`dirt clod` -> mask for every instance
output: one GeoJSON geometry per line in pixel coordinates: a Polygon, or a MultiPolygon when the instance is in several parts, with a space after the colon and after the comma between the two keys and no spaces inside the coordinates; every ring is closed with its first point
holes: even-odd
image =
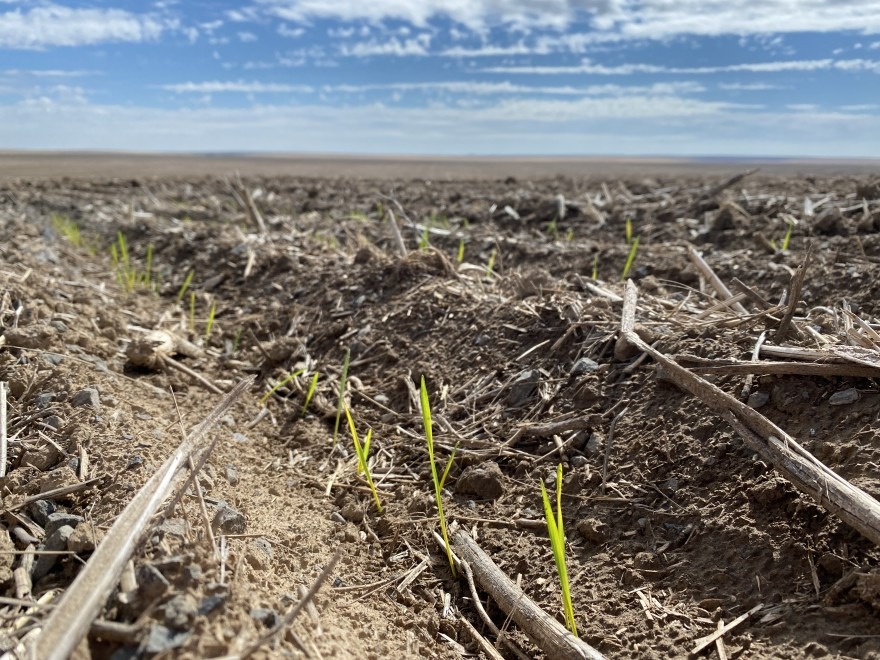
{"type": "Polygon", "coordinates": [[[456,493],[475,496],[484,500],[496,500],[504,494],[504,476],[499,466],[494,462],[487,462],[482,464],[466,467],[456,482],[456,493]]]}

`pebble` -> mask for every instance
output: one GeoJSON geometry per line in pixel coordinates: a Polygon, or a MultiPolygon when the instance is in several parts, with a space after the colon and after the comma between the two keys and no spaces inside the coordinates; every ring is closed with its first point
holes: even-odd
{"type": "Polygon", "coordinates": [[[574,376],[582,375],[595,372],[600,368],[599,364],[593,360],[585,357],[582,357],[575,362],[572,366],[569,373],[574,376]]]}
{"type": "MultiPolygon", "coordinates": [[[[53,552],[66,551],[68,540],[74,531],[73,527],[65,525],[55,530],[52,534],[47,536],[40,549],[53,552]]],[[[42,554],[37,556],[36,561],[32,570],[32,579],[36,581],[48,574],[61,558],[61,555],[53,554],[42,554]]]]}
{"type": "Polygon", "coordinates": [[[34,521],[43,528],[47,524],[49,516],[56,511],[56,505],[50,500],[39,500],[28,506],[28,511],[34,521]]]}
{"type": "Polygon", "coordinates": [[[244,515],[240,512],[227,505],[218,509],[214,516],[212,523],[212,528],[215,534],[244,534],[246,531],[246,520],[244,515]]]}
{"type": "Polygon", "coordinates": [[[198,614],[201,616],[206,616],[219,607],[224,604],[227,598],[226,595],[220,594],[207,597],[200,602],[198,608],[198,614]]]}
{"type": "Polygon", "coordinates": [[[270,543],[266,539],[260,538],[255,538],[249,543],[246,550],[245,557],[246,561],[255,569],[260,570],[268,569],[271,565],[273,557],[273,550],[270,543]]]}
{"type": "Polygon", "coordinates": [[[154,625],[151,629],[149,634],[144,640],[140,648],[141,654],[150,655],[154,655],[167,652],[180,647],[186,642],[191,633],[188,631],[174,631],[162,625],[154,625]]]}
{"type": "Polygon", "coordinates": [[[173,597],[162,608],[164,620],[168,627],[174,630],[186,630],[190,628],[198,613],[198,604],[194,597],[188,594],[181,594],[173,597]]]}
{"type": "Polygon", "coordinates": [[[507,403],[513,407],[518,407],[526,403],[535,396],[542,376],[538,370],[525,370],[519,373],[511,386],[507,399],[507,403]]]}
{"type": "Polygon", "coordinates": [[[48,516],[46,523],[43,526],[47,537],[52,535],[55,531],[63,526],[67,526],[75,528],[84,521],[84,517],[62,511],[56,511],[48,516]]]}
{"type": "Polygon", "coordinates": [[[239,476],[237,471],[235,467],[231,465],[226,465],[224,469],[225,471],[225,477],[228,483],[233,486],[237,485],[239,482],[239,476]]]}
{"type": "Polygon", "coordinates": [[[255,608],[250,610],[250,616],[257,621],[261,623],[268,628],[274,628],[280,621],[279,615],[274,610],[266,608],[255,608]]]}
{"type": "Polygon", "coordinates": [[[455,491],[459,494],[471,494],[485,500],[495,500],[504,493],[503,476],[500,468],[496,463],[489,461],[484,463],[467,467],[457,481],[455,491]]]}
{"type": "Polygon", "coordinates": [[[146,600],[152,600],[158,598],[170,588],[170,583],[166,577],[155,567],[149,564],[141,565],[137,570],[137,578],[140,590],[146,600]]]}
{"type": "Polygon", "coordinates": [[[856,388],[849,388],[832,394],[828,401],[829,405],[844,405],[851,404],[859,400],[860,394],[856,388]]]}
{"type": "Polygon", "coordinates": [[[770,395],[766,392],[758,391],[750,394],[747,401],[747,405],[754,409],[760,408],[767,404],[770,399],[770,395]]]}
{"type": "Polygon", "coordinates": [[[57,394],[53,392],[47,392],[38,394],[34,398],[34,402],[35,406],[39,409],[43,409],[47,408],[52,401],[56,398],[57,394]]]}
{"type": "Polygon", "coordinates": [[[76,527],[73,534],[69,537],[67,545],[68,550],[77,554],[93,552],[96,548],[96,541],[100,542],[100,535],[89,523],[82,523],[76,527]]]}
{"type": "Polygon", "coordinates": [[[71,405],[75,407],[83,407],[87,406],[97,411],[101,409],[100,397],[98,391],[93,388],[86,388],[75,393],[71,399],[71,405]]]}

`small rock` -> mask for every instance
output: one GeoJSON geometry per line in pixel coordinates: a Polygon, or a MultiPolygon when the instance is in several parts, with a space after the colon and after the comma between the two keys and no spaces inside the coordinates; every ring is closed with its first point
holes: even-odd
{"type": "Polygon", "coordinates": [[[230,485],[235,486],[239,483],[239,476],[237,470],[234,466],[230,465],[226,465],[224,469],[225,471],[225,477],[227,481],[230,485]]]}
{"type": "Polygon", "coordinates": [[[589,455],[595,454],[604,446],[604,437],[602,434],[593,432],[590,436],[584,448],[584,452],[589,455]]]}
{"type": "Polygon", "coordinates": [[[50,515],[56,511],[56,505],[50,500],[38,500],[30,505],[27,510],[33,520],[42,527],[45,527],[48,521],[50,515]]]}
{"type": "Polygon", "coordinates": [[[196,583],[201,581],[203,577],[203,572],[201,566],[197,564],[188,564],[183,570],[183,575],[187,582],[192,583],[196,583]]]}
{"type": "Polygon", "coordinates": [[[246,520],[244,515],[240,512],[228,506],[217,509],[212,522],[212,528],[215,534],[244,534],[246,531],[246,520]]]}
{"type": "MultiPolygon", "coordinates": [[[[67,550],[67,543],[70,537],[74,533],[74,528],[66,525],[57,529],[50,535],[45,540],[40,549],[45,551],[58,552],[67,550]]],[[[32,570],[32,579],[36,581],[48,574],[59,560],[62,556],[55,554],[42,554],[37,556],[36,561],[32,570]]]]}
{"type": "Polygon", "coordinates": [[[364,517],[364,511],[355,501],[348,501],[343,507],[340,512],[343,517],[348,521],[355,523],[359,523],[363,521],[364,517]]]}
{"type": "Polygon", "coordinates": [[[154,655],[167,652],[180,647],[186,642],[191,633],[188,631],[174,631],[162,625],[157,624],[152,627],[149,634],[142,643],[140,649],[141,654],[154,655]]]}
{"type": "Polygon", "coordinates": [[[53,366],[57,366],[61,364],[64,360],[64,356],[56,353],[45,352],[42,357],[46,362],[53,366]]]}
{"type": "Polygon", "coordinates": [[[35,406],[39,409],[44,409],[48,407],[52,401],[56,398],[57,394],[53,392],[47,392],[38,394],[34,398],[34,402],[35,406]]]}
{"type": "Polygon", "coordinates": [[[171,629],[180,631],[189,629],[198,614],[198,604],[194,597],[188,594],[180,594],[172,598],[163,606],[162,611],[165,623],[171,629]]]}
{"type": "Polygon", "coordinates": [[[18,543],[24,546],[31,544],[38,545],[40,540],[33,536],[23,527],[17,525],[13,528],[12,533],[18,543]]]}
{"type": "Polygon", "coordinates": [[[599,364],[593,360],[585,357],[582,357],[575,362],[572,366],[569,373],[574,376],[582,375],[595,372],[600,368],[599,364]]]}
{"type": "Polygon", "coordinates": [[[21,460],[22,465],[29,465],[41,471],[44,471],[56,465],[61,460],[61,455],[55,445],[47,442],[37,447],[27,449],[24,453],[21,460]]]}
{"type": "Polygon", "coordinates": [[[490,336],[483,334],[479,335],[474,341],[474,346],[484,346],[490,344],[492,340],[490,336]]]}
{"type": "Polygon", "coordinates": [[[274,610],[266,608],[253,608],[249,613],[251,617],[262,624],[267,628],[274,628],[280,621],[279,615],[274,610]]]}
{"type": "Polygon", "coordinates": [[[226,595],[219,594],[217,595],[210,596],[200,601],[198,608],[198,614],[201,616],[206,616],[226,602],[226,595]]]}
{"type": "Polygon", "coordinates": [[[500,468],[496,463],[489,461],[482,464],[469,466],[463,471],[456,484],[455,492],[461,494],[472,494],[482,499],[495,500],[504,493],[503,476],[500,468]]]}
{"type": "Polygon", "coordinates": [[[37,480],[38,493],[45,493],[52,490],[75,485],[80,483],[76,473],[65,465],[45,474],[37,480]]]}
{"type": "Polygon", "coordinates": [[[99,412],[101,408],[100,397],[98,391],[93,388],[86,388],[75,393],[71,399],[71,405],[75,407],[82,407],[87,406],[99,412]]]}
{"type": "Polygon", "coordinates": [[[577,526],[578,531],[584,539],[598,545],[605,543],[609,538],[609,527],[603,522],[594,518],[589,518],[579,522],[577,526]]]}
{"type": "Polygon", "coordinates": [[[761,408],[769,402],[771,396],[766,392],[758,391],[749,395],[747,402],[747,405],[754,409],[761,408]]]}
{"type": "Polygon", "coordinates": [[[56,430],[60,429],[64,426],[64,422],[62,418],[57,415],[50,415],[43,420],[49,426],[56,430]]]}
{"type": "Polygon", "coordinates": [[[75,528],[84,521],[84,517],[62,511],[56,511],[48,516],[44,529],[47,537],[52,535],[56,530],[63,526],[69,526],[75,528]]]}
{"type": "Polygon", "coordinates": [[[829,405],[844,405],[851,404],[859,400],[860,394],[856,388],[849,388],[832,394],[828,401],[829,405]]]}
{"type": "Polygon", "coordinates": [[[132,470],[140,468],[144,466],[144,460],[142,456],[138,455],[132,455],[128,460],[126,467],[127,470],[132,470]]]}
{"type": "Polygon", "coordinates": [[[541,381],[541,373],[537,370],[524,370],[516,377],[511,386],[507,398],[508,405],[515,407],[519,407],[525,404],[533,398],[537,393],[539,385],[541,381]]]}
{"type": "Polygon", "coordinates": [[[174,536],[181,538],[185,538],[186,534],[186,522],[182,519],[169,519],[162,522],[157,529],[157,531],[165,535],[174,536]]]}
{"type": "Polygon", "coordinates": [[[573,468],[578,468],[586,466],[589,462],[585,456],[577,454],[570,458],[570,463],[573,468]]]}
{"type": "Polygon", "coordinates": [[[137,570],[137,578],[139,589],[145,600],[153,600],[162,596],[171,586],[167,578],[155,567],[149,564],[141,565],[137,570]]]}
{"type": "Polygon", "coordinates": [[[68,550],[77,554],[94,552],[97,543],[100,543],[102,533],[98,531],[89,523],[81,523],[75,529],[73,534],[69,537],[67,547],[68,550]]]}

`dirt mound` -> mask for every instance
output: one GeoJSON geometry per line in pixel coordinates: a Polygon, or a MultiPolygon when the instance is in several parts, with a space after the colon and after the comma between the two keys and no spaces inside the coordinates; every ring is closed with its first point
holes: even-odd
{"type": "MultiPolygon", "coordinates": [[[[560,589],[544,522],[539,480],[553,486],[557,463],[564,465],[563,513],[575,616],[581,638],[609,658],[686,656],[705,635],[751,611],[722,638],[728,657],[878,657],[878,547],[785,479],[722,418],[681,388],[643,351],[619,344],[625,273],[639,289],[635,331],[644,342],[741,400],[794,437],[821,462],[873,497],[880,496],[876,363],[880,290],[880,203],[872,177],[754,177],[735,181],[686,177],[622,180],[567,178],[457,182],[252,178],[236,192],[224,179],[18,181],[0,185],[0,380],[8,382],[7,473],[0,483],[5,520],[0,535],[4,650],[19,651],[38,637],[47,616],[139,489],[230,388],[249,376],[256,382],[211,431],[212,453],[174,504],[165,503],[138,536],[136,551],[77,652],[78,657],[239,657],[260,641],[260,657],[463,657],[496,642],[461,575],[454,576],[434,536],[438,526],[417,389],[423,375],[431,398],[438,463],[455,454],[443,497],[447,517],[463,527],[525,593],[563,623],[560,589]],[[379,513],[358,467],[344,417],[334,442],[341,374],[348,354],[346,400],[361,436],[372,428],[371,469],[383,507],[379,513]],[[284,619],[339,549],[342,558],[304,613],[288,626],[284,619]],[[810,240],[815,250],[795,306],[785,298],[810,240]],[[722,303],[692,248],[732,291],[722,303]],[[754,360],[819,365],[746,371],[754,360]],[[778,330],[789,307],[794,312],[786,338],[778,330]]],[[[485,612],[528,657],[542,657],[541,649],[490,600],[485,612]]]]}

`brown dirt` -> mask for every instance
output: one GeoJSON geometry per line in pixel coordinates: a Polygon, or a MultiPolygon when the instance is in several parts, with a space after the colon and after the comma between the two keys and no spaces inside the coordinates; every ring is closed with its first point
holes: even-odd
{"type": "MultiPolygon", "coordinates": [[[[698,639],[762,602],[765,608],[723,638],[730,658],[880,658],[880,551],[796,489],[746,447],[726,423],[658,375],[652,362],[615,361],[613,354],[621,306],[591,289],[594,263],[602,288],[621,294],[627,217],[641,242],[631,274],[642,292],[638,321],[645,336],[668,355],[748,359],[766,320],[723,327],[731,312],[695,319],[712,302],[685,250],[693,243],[726,283],[737,277],[775,304],[811,239],[818,248],[802,294],[801,323],[837,341],[844,305],[872,324],[880,317],[880,185],[869,175],[753,176],[713,197],[705,195],[720,177],[654,176],[463,180],[244,177],[270,229],[258,238],[224,180],[213,176],[7,180],[0,187],[0,379],[9,382],[10,473],[1,484],[4,507],[61,484],[99,477],[99,487],[55,499],[50,506],[82,517],[99,539],[140,486],[180,442],[178,408],[188,430],[220,399],[179,370],[156,371],[127,365],[125,346],[151,328],[173,330],[202,346],[202,356],[175,358],[224,389],[251,373],[258,383],[212,436],[220,439],[200,480],[210,517],[226,505],[244,516],[246,537],[229,537],[224,568],[208,546],[197,499],[190,493],[169,520],[156,519],[134,555],[137,589],[113,594],[100,616],[109,621],[143,623],[122,642],[90,637],[91,657],[129,657],[168,629],[179,635],[168,657],[215,657],[240,653],[290,607],[340,546],[344,557],[316,599],[318,619],[303,614],[288,633],[261,650],[257,657],[453,658],[478,651],[457,618],[463,615],[488,636],[463,581],[454,579],[431,534],[437,525],[415,386],[423,374],[431,392],[440,460],[460,443],[447,486],[444,507],[533,599],[562,621],[558,581],[546,536],[539,487],[562,461],[565,477],[563,505],[574,606],[580,635],[609,658],[685,657],[698,639]],[[376,512],[346,436],[332,449],[338,379],[346,350],[352,351],[348,399],[360,431],[373,428],[373,469],[385,506],[376,512]],[[152,245],[152,286],[122,291],[107,255],[118,231],[126,236],[133,263],[143,273],[146,248],[152,245]],[[393,194],[414,222],[429,225],[428,249],[416,249],[423,232],[400,220],[409,255],[398,258],[383,207],[399,210],[379,193],[393,194]],[[407,588],[342,589],[401,576],[426,559],[429,565],[407,588]],[[552,438],[517,431],[567,415],[576,421],[552,438]],[[188,294],[178,303],[178,292],[189,270],[195,299],[194,329],[190,327],[188,294]],[[53,213],[77,223],[83,241],[73,245],[53,213]],[[316,397],[301,417],[305,392],[315,369],[321,373],[316,397]],[[270,395],[263,415],[260,400],[278,381],[299,368],[307,371],[270,395]],[[788,251],[775,251],[786,232],[785,212],[798,218],[788,251]],[[205,328],[212,303],[217,313],[208,341],[205,328]],[[607,449],[611,420],[623,410],[607,449]],[[804,215],[805,196],[817,209],[804,215]]],[[[760,376],[752,384],[753,403],[821,460],[873,496],[880,496],[879,390],[871,378],[760,376]],[[832,406],[830,396],[854,387],[858,400],[832,406]]],[[[0,545],[19,552],[43,540],[45,504],[6,514],[0,545]]],[[[90,551],[67,541],[79,554],[60,556],[33,585],[32,596],[50,601],[68,586],[90,551]]],[[[1,644],[10,650],[44,615],[6,604],[1,644]]],[[[11,576],[22,556],[0,554],[4,596],[19,598],[11,576]]],[[[745,377],[717,376],[716,384],[739,397],[745,377]]],[[[531,657],[543,656],[514,625],[512,637],[531,657]]],[[[791,337],[787,345],[817,346],[813,339],[791,337]]],[[[500,627],[506,617],[489,603],[488,612],[500,627]]]]}

